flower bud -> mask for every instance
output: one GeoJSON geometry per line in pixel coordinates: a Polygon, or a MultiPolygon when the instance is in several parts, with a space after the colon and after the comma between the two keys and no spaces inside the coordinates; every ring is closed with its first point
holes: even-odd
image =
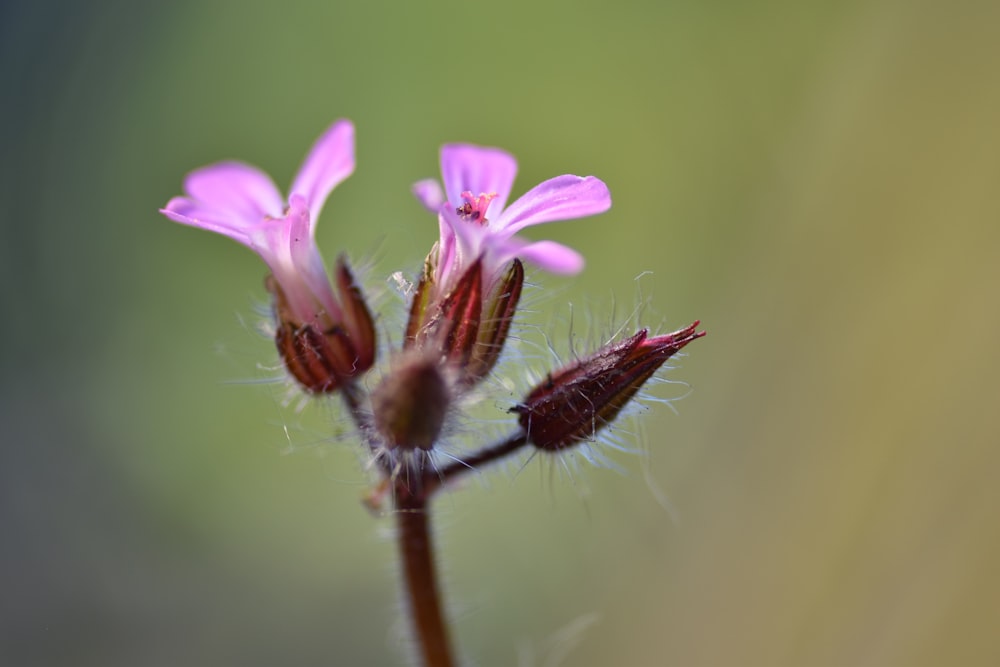
{"type": "Polygon", "coordinates": [[[524,401],[510,410],[520,415],[519,422],[531,442],[541,449],[556,451],[593,438],[600,429],[612,422],[640,388],[670,357],[696,338],[703,336],[705,332],[696,332],[697,321],[688,327],[670,334],[649,338],[645,329],[620,342],[609,344],[594,354],[551,374],[528,394],[524,401]]]}
{"type": "Polygon", "coordinates": [[[450,405],[450,395],[449,386],[439,360],[417,351],[404,353],[403,359],[394,366],[372,393],[373,424],[388,448],[419,449],[428,450],[433,447],[439,436],[450,405]]]}
{"type": "Polygon", "coordinates": [[[267,289],[273,294],[278,325],[275,338],[276,346],[290,374],[311,394],[333,393],[344,384],[368,370],[374,364],[376,349],[375,330],[373,321],[364,299],[344,259],[339,258],[336,269],[336,292],[341,308],[340,319],[321,331],[317,320],[310,322],[300,322],[291,309],[286,295],[280,284],[270,275],[266,282],[267,289]]]}

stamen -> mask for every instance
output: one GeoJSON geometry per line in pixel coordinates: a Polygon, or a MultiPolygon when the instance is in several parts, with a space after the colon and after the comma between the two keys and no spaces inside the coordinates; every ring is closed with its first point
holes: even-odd
{"type": "Polygon", "coordinates": [[[465,191],[460,195],[467,201],[456,209],[456,213],[464,219],[485,226],[488,224],[485,214],[492,200],[497,197],[497,193],[482,193],[478,196],[474,196],[471,191],[465,191]]]}

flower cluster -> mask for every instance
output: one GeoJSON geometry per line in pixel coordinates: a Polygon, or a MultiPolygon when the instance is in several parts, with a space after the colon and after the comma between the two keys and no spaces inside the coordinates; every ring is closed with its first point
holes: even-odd
{"type": "MultiPolygon", "coordinates": [[[[375,318],[344,257],[338,259],[331,279],[314,240],[316,224],[329,192],[354,171],[354,126],[346,119],[335,122],[311,148],[285,199],[265,172],[239,162],[223,162],[193,171],[184,182],[185,195],[171,199],[161,212],[173,221],[223,234],[253,249],[271,270],[265,284],[273,297],[276,347],[291,377],[309,394],[342,393],[368,444],[379,453],[389,452],[385,472],[393,474],[400,464],[390,454],[433,450],[455,398],[486,379],[501,355],[522,293],[526,263],[555,274],[577,274],[584,266],[580,253],[554,241],[529,242],[517,235],[524,227],[604,213],[612,205],[607,185],[594,176],[562,175],[545,181],[508,204],[517,171],[516,159],[502,150],[465,144],[446,144],[439,153],[442,181],[422,180],[411,189],[421,204],[436,217],[440,233],[417,278],[400,349],[388,353],[387,370],[369,393],[361,381],[377,361],[375,318]]],[[[695,324],[675,333],[649,338],[645,329],[625,340],[613,342],[565,368],[553,371],[514,406],[521,441],[545,450],[561,450],[593,437],[602,427],[613,420],[646,380],[672,355],[703,333],[695,332],[695,324]]]]}
{"type": "Polygon", "coordinates": [[[415,279],[405,325],[397,349],[377,345],[375,317],[344,256],[338,257],[331,277],[315,243],[315,226],[330,191],[354,171],[354,126],[347,120],[336,121],[313,146],[284,199],[268,175],[242,162],[223,162],[193,171],[184,182],[185,195],[171,199],[160,212],[173,221],[225,235],[254,250],[271,270],[264,284],[273,297],[275,344],[288,374],[307,394],[341,396],[362,440],[369,448],[381,478],[365,502],[376,510],[391,496],[409,609],[424,665],[445,667],[454,664],[434,567],[428,504],[435,492],[458,477],[531,446],[543,452],[562,452],[592,439],[619,415],[640,389],[672,355],[700,336],[698,322],[673,333],[651,337],[645,329],[552,371],[510,408],[510,436],[439,465],[432,456],[450,414],[490,375],[502,353],[521,298],[527,264],[555,274],[574,274],[583,270],[584,260],[577,251],[553,241],[530,242],[517,235],[524,227],[600,214],[612,205],[606,184],[593,176],[561,175],[539,184],[508,205],[517,170],[515,158],[502,150],[463,144],[446,145],[440,152],[441,182],[426,179],[413,185],[414,196],[436,217],[440,234],[415,279]],[[378,361],[382,373],[371,373],[378,361]]]}

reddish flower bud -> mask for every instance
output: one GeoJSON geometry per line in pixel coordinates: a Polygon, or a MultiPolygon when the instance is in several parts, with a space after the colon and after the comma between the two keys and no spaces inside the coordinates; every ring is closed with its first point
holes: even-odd
{"type": "Polygon", "coordinates": [[[404,353],[403,359],[394,366],[372,394],[373,423],[388,448],[419,449],[430,450],[438,439],[450,405],[450,389],[439,360],[418,351],[404,353]]]}
{"type": "Polygon", "coordinates": [[[628,339],[608,345],[592,355],[549,375],[546,380],[531,391],[522,403],[510,410],[520,415],[519,422],[533,444],[542,449],[553,451],[573,446],[579,442],[590,439],[602,428],[611,422],[645,382],[673,355],[705,332],[696,332],[697,321],[688,327],[670,334],[647,338],[648,332],[644,329],[628,339]]]}
{"type": "Polygon", "coordinates": [[[368,370],[374,363],[376,351],[375,327],[363,296],[356,284],[345,260],[340,257],[336,269],[336,292],[340,307],[340,320],[321,331],[316,321],[303,323],[297,319],[280,284],[270,275],[266,282],[267,289],[273,294],[278,325],[275,338],[276,346],[289,372],[309,393],[333,393],[345,383],[368,370]]]}

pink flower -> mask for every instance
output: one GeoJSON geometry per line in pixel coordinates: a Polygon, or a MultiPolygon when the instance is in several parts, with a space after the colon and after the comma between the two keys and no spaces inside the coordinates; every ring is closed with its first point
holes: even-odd
{"type": "Polygon", "coordinates": [[[552,241],[529,242],[516,236],[517,232],[532,225],[593,215],[608,210],[611,204],[610,192],[602,181],[592,176],[563,175],[548,180],[535,187],[505,208],[517,172],[517,164],[513,156],[499,149],[462,144],[448,144],[441,149],[440,160],[444,189],[434,180],[420,181],[413,186],[414,195],[431,211],[439,214],[440,236],[435,279],[440,293],[445,293],[466,267],[482,257],[484,273],[488,282],[501,267],[515,257],[532,263],[550,272],[561,274],[575,274],[582,270],[584,261],[581,255],[571,248],[552,241]]]}
{"type": "Polygon", "coordinates": [[[350,121],[338,120],[315,143],[293,182],[286,202],[267,174],[252,166],[238,162],[223,162],[198,169],[188,175],[184,184],[186,196],[172,198],[161,212],[171,220],[228,236],[255,251],[267,264],[285,297],[289,313],[301,324],[311,324],[324,331],[343,322],[344,316],[341,303],[335,294],[315,241],[316,222],[328,193],[354,171],[354,127],[350,121]]]}
{"type": "Polygon", "coordinates": [[[193,171],[185,180],[186,196],[172,198],[161,212],[171,220],[228,236],[255,251],[273,272],[266,285],[273,296],[277,322],[275,342],[289,372],[310,393],[318,394],[336,391],[373,366],[376,352],[374,323],[364,299],[343,257],[338,260],[335,286],[331,282],[315,241],[315,224],[329,192],[354,171],[354,127],[348,120],[336,121],[314,145],[293,182],[287,204],[269,177],[257,168],[238,162],[223,162],[193,171]]]}

